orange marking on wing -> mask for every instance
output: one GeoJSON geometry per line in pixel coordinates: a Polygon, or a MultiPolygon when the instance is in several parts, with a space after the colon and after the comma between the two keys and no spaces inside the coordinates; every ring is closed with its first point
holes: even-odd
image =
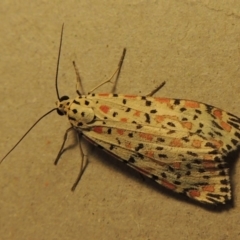
{"type": "Polygon", "coordinates": [[[120,135],[123,135],[125,131],[122,129],[117,129],[117,133],[120,135]]]}
{"type": "Polygon", "coordinates": [[[154,152],[152,151],[146,151],[145,154],[147,157],[154,158],[154,152]]]}
{"type": "Polygon", "coordinates": [[[202,189],[204,191],[211,192],[215,192],[215,186],[213,185],[205,185],[207,186],[203,186],[202,189]]]}
{"type": "Polygon", "coordinates": [[[216,109],[213,111],[213,115],[217,118],[222,119],[222,111],[220,109],[216,109]]]}
{"type": "Polygon", "coordinates": [[[168,98],[159,98],[158,97],[154,98],[155,100],[161,103],[166,103],[168,105],[170,103],[170,99],[168,98]]]}
{"type": "Polygon", "coordinates": [[[163,121],[167,118],[173,120],[179,121],[178,117],[177,116],[165,115],[157,115],[156,117],[155,115],[155,120],[158,122],[162,122],[163,121]]]}
{"type": "Polygon", "coordinates": [[[223,142],[220,140],[211,139],[210,141],[215,147],[219,149],[220,148],[223,146],[223,142]]]}
{"type": "Polygon", "coordinates": [[[157,115],[155,118],[156,123],[157,122],[161,122],[164,121],[165,117],[166,116],[161,115],[157,115]]]}
{"type": "Polygon", "coordinates": [[[124,95],[124,97],[128,98],[132,98],[133,99],[137,97],[136,95],[124,95]]]}
{"type": "Polygon", "coordinates": [[[194,139],[192,142],[192,146],[196,148],[201,148],[202,141],[194,139]]]}
{"type": "Polygon", "coordinates": [[[181,141],[181,139],[176,138],[172,140],[169,145],[173,147],[182,147],[183,145],[181,141]]]}
{"type": "Polygon", "coordinates": [[[175,190],[177,187],[173,184],[165,180],[162,180],[162,185],[167,188],[173,190],[175,190]]]}
{"type": "Polygon", "coordinates": [[[126,118],[121,118],[120,121],[123,122],[127,122],[128,119],[126,118]]]}
{"type": "Polygon", "coordinates": [[[183,127],[188,129],[191,130],[192,129],[192,125],[194,125],[190,122],[181,122],[181,123],[183,127]]]}
{"type": "Polygon", "coordinates": [[[101,105],[100,108],[101,111],[105,113],[108,113],[110,109],[110,107],[106,105],[101,105]]]}
{"type": "Polygon", "coordinates": [[[127,149],[131,149],[132,147],[132,146],[131,142],[127,142],[129,141],[125,142],[125,146],[127,149]]]}
{"type": "Polygon", "coordinates": [[[152,141],[153,140],[153,136],[151,134],[143,133],[140,132],[139,135],[139,137],[147,140],[152,141]]]}
{"type": "Polygon", "coordinates": [[[207,154],[203,156],[203,159],[208,161],[213,160],[215,156],[207,154]]]}
{"type": "Polygon", "coordinates": [[[216,164],[212,161],[203,161],[203,163],[202,164],[205,169],[212,169],[216,168],[216,164]]]}
{"type": "Polygon", "coordinates": [[[188,192],[189,196],[193,198],[198,197],[200,197],[200,191],[198,190],[189,190],[188,192]]]}
{"type": "Polygon", "coordinates": [[[140,111],[136,110],[134,114],[132,115],[135,116],[139,117],[141,113],[140,111]]]}
{"type": "Polygon", "coordinates": [[[225,131],[230,132],[232,128],[228,123],[221,121],[220,126],[221,124],[221,126],[225,131]]]}
{"type": "Polygon", "coordinates": [[[185,103],[185,107],[188,108],[200,108],[200,103],[194,101],[190,101],[186,100],[185,103]]]}
{"type": "Polygon", "coordinates": [[[98,96],[109,96],[111,94],[107,93],[102,93],[98,94],[98,96]]]}
{"type": "Polygon", "coordinates": [[[171,165],[176,169],[181,169],[181,162],[175,162],[171,165]]]}
{"type": "Polygon", "coordinates": [[[101,134],[103,131],[102,127],[98,127],[100,126],[96,127],[92,127],[94,128],[92,130],[97,133],[101,134]]]}

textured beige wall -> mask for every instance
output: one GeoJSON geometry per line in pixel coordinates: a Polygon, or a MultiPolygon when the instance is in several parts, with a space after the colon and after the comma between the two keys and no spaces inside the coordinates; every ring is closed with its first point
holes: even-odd
{"type": "MultiPolygon", "coordinates": [[[[191,99],[215,105],[240,117],[239,97],[240,87],[240,3],[236,1],[176,0],[133,0],[128,1],[114,0],[52,1],[36,0],[12,1],[0,0],[0,113],[1,140],[0,145],[0,158],[7,152],[39,116],[55,106],[56,96],[54,86],[54,80],[61,25],[65,23],[63,46],[59,77],[60,93],[75,97],[75,75],[72,65],[72,60],[76,60],[84,80],[85,89],[91,89],[98,83],[112,74],[116,67],[123,48],[127,46],[127,54],[117,91],[123,93],[145,94],[165,79],[168,83],[157,95],[178,98],[191,99]]],[[[0,239],[135,239],[239,239],[240,233],[240,184],[240,165],[238,161],[233,175],[234,207],[224,211],[210,211],[168,193],[148,180],[144,181],[136,173],[112,158],[93,147],[88,148],[90,163],[79,185],[74,194],[69,190],[77,175],[79,167],[79,151],[77,147],[66,152],[57,167],[52,164],[60,146],[64,132],[69,126],[65,118],[53,113],[40,122],[0,167],[0,239]]],[[[101,91],[108,91],[110,87],[104,86],[101,91]]],[[[75,141],[72,134],[70,142],[75,141]]]]}

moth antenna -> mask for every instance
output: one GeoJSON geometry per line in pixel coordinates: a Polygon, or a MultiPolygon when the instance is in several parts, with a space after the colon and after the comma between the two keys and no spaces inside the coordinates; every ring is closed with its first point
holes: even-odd
{"type": "MultiPolygon", "coordinates": [[[[19,144],[27,135],[37,124],[40,121],[46,116],[52,112],[58,109],[56,108],[54,108],[46,113],[37,120],[28,130],[20,139],[11,149],[1,160],[0,163],[1,164],[4,160],[19,144]]],[[[60,100],[58,88],[58,81],[57,83],[58,78],[59,66],[61,53],[62,41],[63,37],[64,23],[62,25],[60,40],[60,43],[58,55],[57,64],[55,80],[55,84],[57,96],[58,100],[60,100]]]]}
{"type": "Polygon", "coordinates": [[[40,121],[46,116],[57,109],[58,108],[53,108],[55,109],[52,109],[39,118],[28,130],[20,139],[11,149],[1,160],[0,163],[1,164],[6,157],[15,149],[18,145],[26,136],[37,124],[40,121]]]}
{"type": "Polygon", "coordinates": [[[62,42],[63,36],[64,24],[63,22],[62,27],[60,39],[60,42],[58,55],[57,66],[56,71],[55,82],[56,92],[58,100],[60,100],[60,97],[58,87],[58,77],[59,67],[61,52],[62,42]]]}

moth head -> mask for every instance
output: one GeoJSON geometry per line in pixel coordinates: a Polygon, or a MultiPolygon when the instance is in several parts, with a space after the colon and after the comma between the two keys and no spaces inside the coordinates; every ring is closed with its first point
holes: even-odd
{"type": "Polygon", "coordinates": [[[68,96],[63,96],[56,102],[57,108],[57,113],[62,116],[62,115],[66,115],[71,101],[70,101],[68,96]]]}

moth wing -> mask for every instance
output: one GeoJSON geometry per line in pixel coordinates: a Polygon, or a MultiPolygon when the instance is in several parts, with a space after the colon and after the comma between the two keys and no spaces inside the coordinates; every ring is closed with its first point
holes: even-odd
{"type": "Polygon", "coordinates": [[[184,100],[160,98],[138,97],[118,95],[117,97],[96,97],[94,106],[94,110],[96,118],[94,122],[89,125],[90,130],[83,132],[87,137],[113,154],[141,173],[153,179],[165,187],[199,201],[212,204],[219,203],[224,203],[231,198],[231,190],[229,178],[229,171],[225,156],[238,145],[240,120],[238,118],[221,110],[208,105],[196,102],[184,100]]]}

